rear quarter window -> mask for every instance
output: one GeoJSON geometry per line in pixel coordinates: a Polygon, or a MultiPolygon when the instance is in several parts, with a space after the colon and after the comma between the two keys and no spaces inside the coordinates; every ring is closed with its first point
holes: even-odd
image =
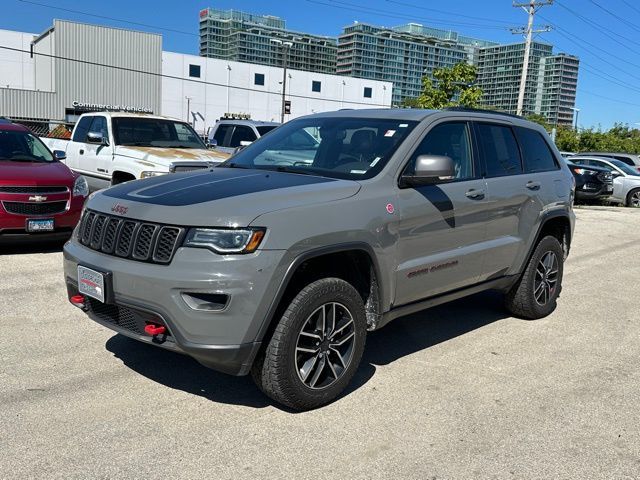
{"type": "Polygon", "coordinates": [[[478,141],[485,161],[486,177],[492,177],[522,174],[522,168],[520,154],[517,143],[511,128],[505,125],[477,123],[478,141]]]}
{"type": "Polygon", "coordinates": [[[541,172],[555,170],[560,168],[547,142],[539,132],[528,128],[516,127],[516,133],[521,147],[525,171],[529,173],[541,172]]]}

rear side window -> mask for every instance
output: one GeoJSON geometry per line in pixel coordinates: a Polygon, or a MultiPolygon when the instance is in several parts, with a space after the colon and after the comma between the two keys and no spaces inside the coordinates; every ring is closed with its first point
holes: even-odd
{"type": "Polygon", "coordinates": [[[233,148],[240,146],[242,141],[247,141],[252,142],[256,140],[256,135],[250,127],[244,126],[236,126],[229,146],[233,148]]]}
{"type": "Polygon", "coordinates": [[[493,177],[520,174],[522,170],[520,155],[517,143],[513,133],[510,127],[506,126],[490,124],[478,124],[478,128],[479,144],[482,150],[485,162],[487,177],[493,177]]]}
{"type": "Polygon", "coordinates": [[[623,162],[628,165],[635,166],[633,160],[628,157],[618,156],[613,156],[613,158],[623,162]]]}
{"type": "Polygon", "coordinates": [[[85,142],[88,134],[91,123],[93,119],[91,116],[87,116],[81,118],[77,124],[74,131],[72,140],[75,142],[85,142]]]}
{"type": "Polygon", "coordinates": [[[537,172],[541,172],[558,169],[558,166],[550,149],[546,141],[539,132],[527,128],[517,127],[516,130],[522,151],[524,163],[525,171],[530,173],[537,172]]]}
{"type": "Polygon", "coordinates": [[[233,126],[231,125],[220,125],[216,130],[213,139],[216,140],[218,146],[225,146],[227,145],[223,145],[224,140],[227,133],[233,126]]]}

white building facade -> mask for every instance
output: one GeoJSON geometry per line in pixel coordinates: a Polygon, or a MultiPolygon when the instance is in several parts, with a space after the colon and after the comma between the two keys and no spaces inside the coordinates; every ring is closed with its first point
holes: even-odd
{"type": "MultiPolygon", "coordinates": [[[[203,123],[209,126],[225,114],[238,115],[247,114],[252,119],[264,121],[280,121],[282,109],[282,94],[283,68],[243,63],[168,52],[162,52],[162,114],[191,121],[196,117],[196,129],[200,131],[203,123]]],[[[290,114],[284,114],[285,121],[301,116],[319,112],[343,109],[376,108],[387,108],[391,107],[392,83],[294,70],[287,70],[285,99],[290,102],[290,114]]]]}

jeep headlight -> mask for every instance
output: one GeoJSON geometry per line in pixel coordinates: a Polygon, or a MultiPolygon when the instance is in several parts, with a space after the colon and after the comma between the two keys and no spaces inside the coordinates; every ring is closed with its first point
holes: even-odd
{"type": "Polygon", "coordinates": [[[81,196],[85,197],[89,195],[89,189],[87,181],[84,176],[80,175],[76,179],[74,183],[73,190],[73,196],[81,196]]]}
{"type": "Polygon", "coordinates": [[[142,171],[140,177],[141,179],[150,178],[152,177],[164,175],[169,173],[170,172],[160,171],[142,171]]]}
{"type": "Polygon", "coordinates": [[[252,253],[257,249],[265,235],[265,228],[259,228],[232,229],[216,228],[193,228],[188,233],[184,243],[185,247],[194,247],[207,248],[217,253],[226,254],[241,254],[252,253]]]}

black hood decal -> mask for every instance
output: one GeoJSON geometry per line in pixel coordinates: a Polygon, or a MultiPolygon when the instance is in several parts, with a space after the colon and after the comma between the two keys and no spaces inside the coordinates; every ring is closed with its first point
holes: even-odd
{"type": "Polygon", "coordinates": [[[179,206],[190,205],[269,190],[279,189],[337,181],[329,178],[315,176],[260,170],[243,170],[228,168],[215,168],[208,172],[175,173],[153,178],[142,182],[128,182],[111,188],[103,192],[104,195],[115,199],[169,206],[179,206]]]}

